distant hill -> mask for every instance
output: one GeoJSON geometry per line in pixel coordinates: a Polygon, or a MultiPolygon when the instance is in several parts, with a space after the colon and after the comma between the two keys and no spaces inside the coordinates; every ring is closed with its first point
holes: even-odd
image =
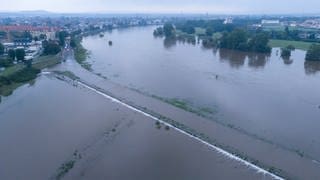
{"type": "Polygon", "coordinates": [[[27,14],[51,14],[53,13],[48,11],[42,10],[34,10],[30,11],[20,11],[16,13],[27,14]]]}

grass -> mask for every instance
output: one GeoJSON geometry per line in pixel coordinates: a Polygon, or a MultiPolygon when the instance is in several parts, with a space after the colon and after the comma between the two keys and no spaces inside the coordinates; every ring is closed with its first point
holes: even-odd
{"type": "Polygon", "coordinates": [[[55,179],[60,179],[70,171],[74,166],[75,162],[74,160],[71,160],[63,164],[62,165],[59,169],[59,173],[57,175],[55,179]]]}
{"type": "Polygon", "coordinates": [[[0,95],[4,96],[8,96],[12,94],[14,90],[25,84],[26,83],[12,83],[8,85],[3,85],[2,87],[0,84],[0,95]]]}
{"type": "Polygon", "coordinates": [[[23,67],[22,69],[18,68],[12,69],[4,74],[0,75],[0,95],[7,96],[11,95],[14,90],[19,87],[26,83],[27,83],[36,78],[38,73],[40,73],[40,70],[35,68],[31,68],[23,67]]]}
{"type": "Polygon", "coordinates": [[[35,59],[32,66],[35,68],[40,69],[42,69],[54,66],[55,65],[60,63],[61,61],[61,59],[59,55],[50,55],[46,56],[40,56],[39,58],[35,59]]]}
{"type": "Polygon", "coordinates": [[[90,71],[92,71],[91,64],[90,64],[87,62],[86,61],[89,54],[87,50],[83,47],[80,40],[76,40],[76,48],[74,49],[74,53],[76,61],[84,68],[90,71]]]}
{"type": "Polygon", "coordinates": [[[284,48],[288,46],[288,45],[292,45],[297,49],[306,50],[310,49],[308,48],[314,43],[308,42],[297,41],[281,40],[276,40],[272,39],[271,41],[270,39],[269,45],[272,47],[277,47],[284,48]]]}
{"type": "Polygon", "coordinates": [[[206,29],[198,27],[196,27],[195,30],[195,34],[197,35],[201,35],[206,34],[206,29]]]}
{"type": "Polygon", "coordinates": [[[62,75],[67,77],[73,80],[79,80],[80,78],[73,73],[74,72],[66,71],[53,71],[57,74],[62,75]]]}
{"type": "Polygon", "coordinates": [[[25,67],[26,66],[22,64],[18,64],[7,68],[2,72],[0,72],[0,76],[2,76],[6,77],[11,75],[17,72],[25,67]]]}
{"type": "Polygon", "coordinates": [[[39,56],[41,57],[35,59],[32,65],[32,69],[28,68],[27,69],[25,64],[20,63],[7,68],[2,72],[0,73],[0,77],[7,79],[10,83],[2,83],[0,81],[0,95],[7,96],[11,95],[14,90],[36,78],[41,69],[47,68],[57,64],[60,63],[60,59],[59,55],[50,55],[48,56],[39,56]]]}

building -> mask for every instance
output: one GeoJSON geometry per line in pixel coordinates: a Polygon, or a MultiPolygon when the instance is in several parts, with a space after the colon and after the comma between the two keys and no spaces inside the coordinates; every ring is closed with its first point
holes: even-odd
{"type": "Polygon", "coordinates": [[[280,20],[262,20],[261,23],[262,26],[279,26],[280,24],[280,20]]]}
{"type": "Polygon", "coordinates": [[[223,23],[224,24],[232,24],[233,22],[233,18],[229,17],[225,19],[223,23]]]}
{"type": "Polygon", "coordinates": [[[42,34],[46,35],[48,41],[49,39],[54,40],[55,38],[55,34],[58,30],[59,32],[59,28],[54,27],[40,26],[21,25],[11,25],[9,26],[0,26],[0,31],[7,32],[5,33],[9,34],[9,32],[31,32],[29,33],[33,36],[31,37],[38,37],[42,34]]]}

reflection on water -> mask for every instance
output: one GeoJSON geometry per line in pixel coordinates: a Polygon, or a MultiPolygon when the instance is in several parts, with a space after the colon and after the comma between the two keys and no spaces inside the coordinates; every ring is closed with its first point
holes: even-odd
{"type": "Polygon", "coordinates": [[[312,75],[317,73],[320,72],[320,62],[310,61],[306,61],[304,64],[305,71],[307,75],[312,75]]]}
{"type": "Polygon", "coordinates": [[[228,62],[230,66],[234,68],[238,68],[246,64],[245,63],[245,62],[247,55],[245,52],[239,52],[225,49],[221,49],[219,50],[220,60],[223,61],[228,62]]]}
{"type": "Polygon", "coordinates": [[[172,47],[176,46],[177,42],[178,41],[174,38],[165,38],[164,41],[164,47],[168,49],[170,49],[172,47]]]}
{"type": "Polygon", "coordinates": [[[283,59],[283,63],[286,65],[291,65],[293,63],[293,59],[289,58],[281,58],[283,59]]]}
{"type": "Polygon", "coordinates": [[[96,36],[85,38],[82,44],[92,52],[90,61],[95,72],[107,77],[112,81],[162,97],[183,99],[195,106],[206,107],[218,109],[216,120],[244,129],[248,132],[294,149],[298,149],[311,156],[320,159],[320,142],[317,137],[320,137],[319,122],[320,112],[319,108],[320,102],[320,76],[318,63],[305,62],[305,51],[297,50],[293,51],[290,60],[283,60],[280,56],[279,49],[274,49],[270,55],[242,52],[223,49],[205,49],[200,44],[193,45],[186,43],[173,42],[162,38],[154,38],[152,33],[155,27],[144,27],[140,28],[132,28],[120,31],[115,30],[110,34],[106,35],[108,39],[113,39],[117,46],[113,47],[106,46],[106,38],[100,38],[96,36]],[[120,75],[115,78],[113,74],[120,75]]]}
{"type": "Polygon", "coordinates": [[[263,68],[266,64],[269,59],[269,56],[267,54],[263,54],[249,53],[248,56],[248,63],[249,67],[258,68],[263,68]]]}
{"type": "MultiPolygon", "coordinates": [[[[224,62],[228,62],[230,65],[230,67],[237,68],[239,68],[245,65],[246,63],[246,59],[248,62],[248,66],[254,68],[263,68],[266,64],[266,63],[269,59],[269,55],[267,54],[261,54],[246,52],[237,51],[225,49],[219,49],[220,60],[224,62]]],[[[216,51],[217,51],[217,49],[213,50],[216,51]]]]}

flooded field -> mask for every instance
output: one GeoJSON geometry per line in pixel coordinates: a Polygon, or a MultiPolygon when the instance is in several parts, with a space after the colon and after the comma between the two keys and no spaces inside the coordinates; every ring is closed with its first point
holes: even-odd
{"type": "Polygon", "coordinates": [[[59,179],[63,177],[67,179],[170,179],[210,179],[214,178],[223,179],[269,179],[270,177],[256,173],[255,169],[250,169],[242,163],[231,159],[218,153],[208,146],[148,117],[134,111],[120,104],[114,102],[89,89],[63,77],[51,75],[41,75],[32,85],[26,85],[18,89],[10,96],[2,101],[0,105],[0,151],[2,155],[0,163],[0,179],[59,179]]]}
{"type": "Polygon", "coordinates": [[[205,49],[198,45],[176,42],[167,42],[160,38],[155,38],[151,35],[155,27],[140,27],[135,28],[116,30],[106,33],[104,37],[94,36],[84,38],[83,44],[90,52],[90,62],[95,73],[100,74],[113,81],[161,99],[169,100],[179,106],[192,106],[214,113],[213,119],[259,138],[291,150],[302,156],[320,161],[320,143],[319,138],[320,96],[319,92],[320,86],[320,65],[316,63],[308,63],[304,62],[305,51],[295,50],[290,60],[284,60],[279,57],[279,49],[274,49],[270,56],[226,50],[219,50],[205,49]],[[113,40],[113,46],[108,45],[109,40],[113,40]]]}

